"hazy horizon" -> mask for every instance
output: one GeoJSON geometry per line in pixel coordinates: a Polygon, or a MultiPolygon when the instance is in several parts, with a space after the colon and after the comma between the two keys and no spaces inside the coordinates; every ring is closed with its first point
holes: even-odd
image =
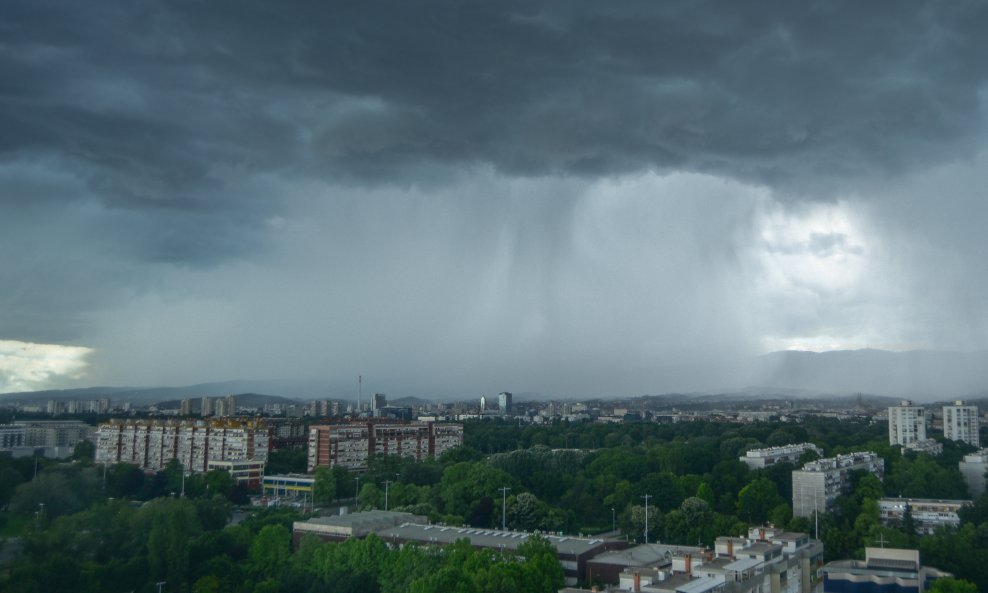
{"type": "MultiPolygon", "coordinates": [[[[899,10],[846,1],[826,5],[668,2],[613,5],[591,2],[280,4],[267,2],[131,3],[14,0],[5,7],[0,50],[0,284],[0,393],[93,385],[186,385],[246,376],[347,385],[359,374],[373,378],[376,391],[483,393],[495,386],[547,394],[654,393],[716,389],[745,382],[747,360],[773,351],[875,349],[984,352],[988,347],[988,277],[980,273],[988,247],[986,108],[988,6],[908,3],[899,10]]],[[[982,380],[980,373],[958,378],[946,367],[928,370],[946,392],[962,392],[982,380]]]]}

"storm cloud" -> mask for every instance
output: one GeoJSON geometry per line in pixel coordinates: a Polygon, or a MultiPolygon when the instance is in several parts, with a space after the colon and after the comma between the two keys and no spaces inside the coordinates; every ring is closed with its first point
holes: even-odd
{"type": "Polygon", "coordinates": [[[345,384],[361,373],[391,393],[465,395],[505,389],[559,395],[603,395],[732,387],[760,380],[744,371],[747,357],[770,350],[871,347],[976,350],[988,348],[988,308],[982,300],[986,180],[985,127],[988,8],[978,3],[595,2],[128,2],[14,1],[0,9],[0,329],[0,339],[87,348],[87,382],[167,384],[236,378],[303,378],[345,384]]]}

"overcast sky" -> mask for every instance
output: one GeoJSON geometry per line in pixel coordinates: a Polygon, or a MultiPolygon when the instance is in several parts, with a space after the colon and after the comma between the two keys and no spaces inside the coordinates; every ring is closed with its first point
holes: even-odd
{"type": "Polygon", "coordinates": [[[739,386],[749,357],[776,350],[869,348],[977,351],[988,348],[988,145],[986,141],[988,6],[982,2],[545,2],[517,1],[340,2],[11,0],[0,9],[0,391],[95,385],[179,385],[229,379],[300,379],[338,386],[331,395],[347,396],[362,373],[366,390],[400,395],[473,397],[505,390],[559,396],[628,395],[739,386]]]}

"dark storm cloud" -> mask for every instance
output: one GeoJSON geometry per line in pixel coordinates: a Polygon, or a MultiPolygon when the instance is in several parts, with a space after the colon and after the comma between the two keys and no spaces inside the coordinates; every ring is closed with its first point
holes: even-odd
{"type": "MultiPolygon", "coordinates": [[[[368,363],[346,350],[367,327],[398,327],[404,337],[375,335],[360,342],[368,353],[383,340],[398,344],[375,364],[396,377],[435,372],[429,361],[456,360],[479,377],[519,368],[548,391],[559,374],[576,386],[607,380],[593,359],[632,374],[656,367],[654,357],[688,350],[697,369],[712,343],[747,348],[770,328],[773,338],[808,335],[863,301],[854,320],[874,318],[872,307],[892,294],[866,295],[800,272],[807,258],[856,260],[882,256],[876,245],[927,216],[937,190],[910,196],[904,211],[883,187],[887,180],[966,160],[983,150],[988,6],[978,2],[821,3],[767,2],[379,2],[135,1],[122,3],[23,0],[0,6],[0,286],[0,339],[94,345],[99,360],[126,359],[136,382],[147,369],[199,365],[234,375],[247,364],[271,373],[291,362],[246,348],[276,346],[312,374],[327,335],[348,372],[368,363]],[[869,244],[848,230],[821,224],[769,244],[757,238],[764,201],[836,200],[871,199],[873,220],[897,221],[869,244]],[[751,247],[766,248],[783,271],[761,270],[751,247]],[[773,321],[761,325],[745,310],[752,293],[773,321]],[[211,353],[188,348],[187,326],[211,353]],[[405,364],[403,349],[418,351],[417,364],[405,364]],[[303,245],[293,233],[312,226],[303,245]],[[431,335],[433,352],[415,342],[431,335]],[[651,243],[657,232],[676,239],[651,243]]],[[[943,252],[981,253],[983,240],[947,233],[943,252]]],[[[938,268],[945,284],[978,285],[972,276],[938,268]]],[[[960,211],[976,197],[967,184],[950,197],[960,211]]],[[[946,296],[926,302],[924,311],[955,310],[946,296]]],[[[923,284],[923,273],[898,274],[923,284]]],[[[847,274],[827,268],[827,281],[847,274]]]]}
{"type": "Polygon", "coordinates": [[[218,164],[240,164],[250,171],[273,169],[369,181],[417,180],[431,167],[490,164],[509,174],[598,174],[649,169],[706,171],[813,191],[815,183],[890,172],[963,153],[980,129],[978,91],[987,75],[979,60],[988,52],[988,9],[982,3],[708,3],[440,2],[278,3],[260,2],[156,2],[114,3],[24,2],[8,4],[4,20],[2,128],[4,153],[55,149],[119,176],[140,177],[139,189],[119,180],[105,192],[110,199],[176,201],[179,208],[197,203],[193,190],[214,181],[209,170],[218,164]]]}

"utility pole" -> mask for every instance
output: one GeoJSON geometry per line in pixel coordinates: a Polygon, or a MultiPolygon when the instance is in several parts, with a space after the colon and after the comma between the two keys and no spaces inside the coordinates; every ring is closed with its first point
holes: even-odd
{"type": "Polygon", "coordinates": [[[645,500],[645,523],[644,536],[645,544],[648,544],[648,503],[649,499],[653,497],[653,495],[646,494],[641,497],[645,500]]]}
{"type": "Polygon", "coordinates": [[[385,511],[389,510],[388,509],[388,500],[389,484],[394,482],[389,480],[385,480],[384,484],[385,486],[385,511]]]}
{"type": "Polygon", "coordinates": [[[510,490],[510,487],[503,487],[498,490],[502,492],[502,530],[505,530],[506,520],[506,492],[510,490]]]}

